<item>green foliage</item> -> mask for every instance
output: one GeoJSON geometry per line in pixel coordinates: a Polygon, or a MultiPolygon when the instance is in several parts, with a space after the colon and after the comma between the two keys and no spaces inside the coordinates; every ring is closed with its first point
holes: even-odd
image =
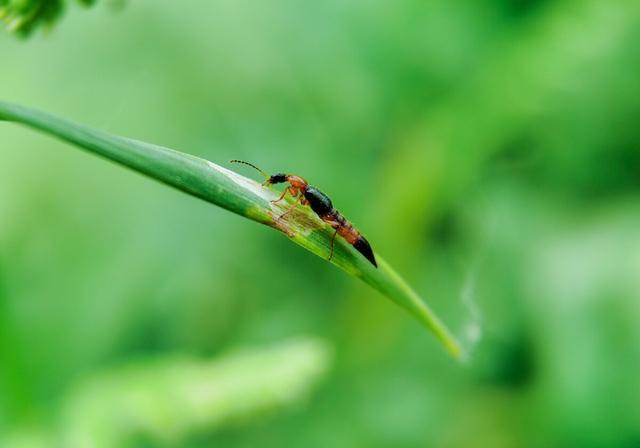
{"type": "MultiPolygon", "coordinates": [[[[28,36],[39,27],[50,27],[59,19],[63,12],[66,5],[66,0],[0,0],[0,20],[4,21],[7,30],[23,37],[28,36]]],[[[76,1],[84,6],[90,6],[94,4],[96,0],[78,0],[76,1]]]]}
{"type": "Polygon", "coordinates": [[[177,446],[195,435],[209,432],[223,426],[236,426],[302,403],[327,371],[331,360],[330,350],[324,342],[312,339],[301,339],[278,344],[272,347],[235,351],[211,360],[169,357],[141,361],[110,371],[102,372],[80,382],[64,401],[58,412],[58,426],[48,434],[28,440],[17,430],[12,434],[0,436],[1,446],[11,448],[64,446],[68,448],[133,447],[144,441],[155,446],[177,446]]]}
{"type": "Polygon", "coordinates": [[[330,353],[326,344],[315,340],[301,340],[280,344],[271,348],[247,350],[229,354],[211,361],[192,359],[163,359],[121,368],[116,372],[106,372],[79,385],[69,398],[62,412],[61,445],[69,448],[134,446],[142,440],[151,441],[161,446],[176,446],[194,434],[205,433],[223,426],[235,426],[299,403],[305,399],[309,392],[326,373],[329,367],[330,353]]]}

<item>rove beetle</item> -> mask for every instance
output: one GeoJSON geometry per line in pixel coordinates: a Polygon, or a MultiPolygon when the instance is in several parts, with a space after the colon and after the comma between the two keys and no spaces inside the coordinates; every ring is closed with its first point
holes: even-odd
{"type": "Polygon", "coordinates": [[[275,184],[285,183],[289,184],[278,199],[270,202],[276,203],[284,199],[288,192],[295,199],[294,203],[279,219],[293,210],[298,204],[307,205],[317,214],[320,219],[335,229],[331,242],[331,252],[328,260],[332,259],[335,239],[337,233],[342,237],[377,268],[377,263],[371,247],[367,240],[362,235],[339,211],[335,209],[329,197],[317,188],[308,184],[306,180],[299,176],[285,173],[280,173],[269,175],[253,164],[239,160],[231,160],[232,163],[241,163],[252,167],[268,178],[262,185],[267,186],[275,184]]]}

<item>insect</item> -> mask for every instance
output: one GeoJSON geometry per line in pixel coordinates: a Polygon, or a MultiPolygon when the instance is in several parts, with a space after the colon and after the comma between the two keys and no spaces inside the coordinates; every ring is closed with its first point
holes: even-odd
{"type": "Polygon", "coordinates": [[[306,180],[296,175],[281,173],[270,175],[251,163],[239,160],[234,160],[230,162],[245,164],[257,170],[268,179],[262,185],[269,186],[274,184],[289,183],[278,199],[270,201],[274,204],[284,199],[288,192],[295,200],[291,206],[279,219],[291,212],[298,204],[309,206],[321,219],[335,230],[331,240],[331,250],[328,260],[332,260],[335,236],[339,234],[343,238],[377,268],[377,263],[372,249],[369,243],[359,231],[337,210],[333,206],[331,199],[317,188],[308,184],[306,180]]]}

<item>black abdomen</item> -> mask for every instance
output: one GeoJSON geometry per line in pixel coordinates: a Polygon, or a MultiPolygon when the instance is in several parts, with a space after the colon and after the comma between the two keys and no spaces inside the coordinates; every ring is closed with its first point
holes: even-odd
{"type": "Polygon", "coordinates": [[[371,247],[367,240],[361,235],[360,235],[357,241],[352,246],[357,250],[368,260],[377,268],[377,263],[371,247]]]}
{"type": "Polygon", "coordinates": [[[333,211],[333,206],[331,201],[329,197],[316,188],[312,186],[308,186],[305,192],[305,199],[308,201],[311,208],[317,215],[321,217],[325,216],[333,211]]]}

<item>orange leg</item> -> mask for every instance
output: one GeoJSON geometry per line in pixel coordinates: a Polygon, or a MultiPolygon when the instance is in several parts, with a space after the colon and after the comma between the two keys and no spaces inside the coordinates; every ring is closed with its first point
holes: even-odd
{"type": "Polygon", "coordinates": [[[338,230],[337,228],[333,235],[331,242],[331,248],[330,255],[328,259],[329,262],[332,259],[334,251],[334,244],[335,238],[338,232],[338,230]]]}
{"type": "Polygon", "coordinates": [[[271,203],[277,203],[284,199],[287,193],[289,193],[295,198],[298,194],[298,190],[292,187],[287,187],[282,193],[280,197],[276,200],[272,200],[271,203]]]}
{"type": "Polygon", "coordinates": [[[298,204],[302,202],[301,200],[303,197],[304,196],[300,195],[296,198],[295,202],[282,214],[278,217],[278,220],[282,219],[285,215],[289,214],[298,204]]]}
{"type": "Polygon", "coordinates": [[[272,200],[271,203],[275,204],[275,203],[279,202],[284,199],[284,198],[289,190],[289,188],[286,188],[282,193],[280,197],[276,200],[272,200]]]}

